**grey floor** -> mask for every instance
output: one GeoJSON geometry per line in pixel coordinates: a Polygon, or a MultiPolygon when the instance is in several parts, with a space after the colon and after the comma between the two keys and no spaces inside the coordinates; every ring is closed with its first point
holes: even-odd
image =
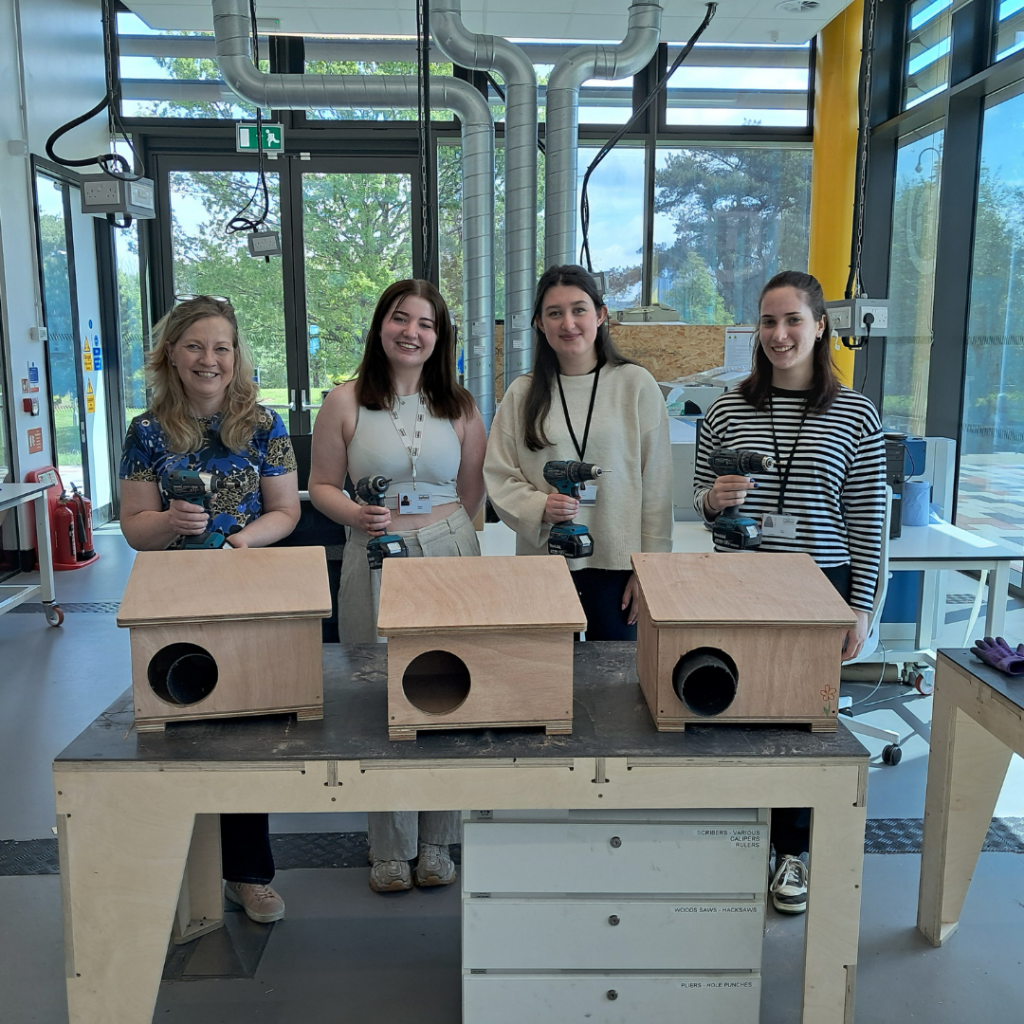
{"type": "MultiPolygon", "coordinates": [[[[376,1024],[456,1024],[460,1019],[459,968],[459,894],[457,888],[376,896],[366,888],[365,868],[280,871],[276,885],[287,900],[288,919],[274,927],[253,978],[165,981],[154,1020],[206,1024],[366,1021],[376,1024]]],[[[858,1024],[895,1020],[927,1020],[932,1024],[1021,1019],[1019,982],[1024,951],[1024,857],[987,852],[982,855],[957,933],[944,949],[932,949],[914,930],[919,860],[915,854],[866,856],[856,1017],[858,1024]]],[[[128,636],[116,627],[113,611],[70,611],[61,629],[50,629],[39,614],[14,613],[0,617],[0,840],[45,839],[53,836],[54,810],[50,760],[130,683],[128,636]]],[[[59,1024],[66,1020],[59,877],[52,875],[0,875],[0,1024],[59,1024]]],[[[798,1020],[803,922],[771,913],[765,947],[761,1024],[786,1024],[798,1020]]],[[[58,598],[64,606],[118,602],[134,557],[114,527],[96,533],[100,560],[86,569],[57,576],[58,598]]],[[[900,766],[871,768],[868,818],[921,818],[928,744],[911,735],[900,766]]],[[[358,831],[366,826],[362,815],[275,815],[271,827],[274,832],[358,831]]],[[[1014,758],[995,813],[1000,817],[1024,817],[1024,763],[1014,758]]],[[[950,604],[940,646],[962,646],[965,614],[962,606],[950,604]]],[[[868,720],[906,735],[911,729],[898,711],[885,707],[871,711],[868,720]]],[[[1013,601],[1005,633],[1015,641],[1024,640],[1024,605],[1013,601]]],[[[949,590],[955,594],[973,590],[973,581],[950,573],[949,590]]],[[[906,708],[927,724],[931,700],[921,699],[906,708]]],[[[877,756],[883,744],[868,739],[868,748],[877,756]]],[[[875,699],[897,692],[885,686],[875,699]]]]}

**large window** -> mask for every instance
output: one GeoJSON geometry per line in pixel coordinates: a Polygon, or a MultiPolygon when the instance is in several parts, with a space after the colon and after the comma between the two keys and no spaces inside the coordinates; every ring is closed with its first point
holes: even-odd
{"type": "Polygon", "coordinates": [[[998,94],[985,112],[971,282],[970,318],[966,357],[957,524],[1019,548],[1024,540],[1024,337],[1019,326],[1024,320],[1024,95],[1018,94],[997,103],[998,94]]]}
{"type": "Polygon", "coordinates": [[[1024,0],[1003,0],[998,4],[995,46],[995,60],[999,61],[1024,48],[1024,0]]]}
{"type": "Polygon", "coordinates": [[[927,394],[932,337],[931,333],[943,132],[927,129],[901,141],[897,162],[890,255],[889,297],[890,301],[889,326],[886,342],[884,391],[882,413],[885,428],[920,435],[926,434],[927,394]]]}
{"type": "Polygon", "coordinates": [[[953,0],[915,0],[909,6],[906,54],[904,107],[910,108],[940,92],[949,85],[949,58],[951,47],[951,27],[953,0]]]}
{"type": "Polygon", "coordinates": [[[778,271],[789,269],[806,270],[808,257],[811,154],[809,148],[721,147],[660,148],[657,155],[654,245],[655,299],[678,309],[681,321],[692,323],[715,324],[752,323],[756,321],[758,296],[765,282],[778,271]]]}

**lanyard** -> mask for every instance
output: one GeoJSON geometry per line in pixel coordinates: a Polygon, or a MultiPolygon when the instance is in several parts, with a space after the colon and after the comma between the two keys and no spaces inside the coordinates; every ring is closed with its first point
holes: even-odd
{"type": "Polygon", "coordinates": [[[561,381],[561,374],[556,374],[564,417],[574,446],[580,461],[584,459],[589,434],[601,367],[599,365],[594,372],[594,377],[583,437],[582,448],[577,438],[570,417],[561,381]]]}
{"type": "Polygon", "coordinates": [[[783,510],[785,495],[795,455],[803,427],[808,414],[806,400],[804,406],[804,411],[801,417],[797,433],[788,457],[782,469],[783,464],[778,440],[775,428],[773,410],[773,402],[769,397],[769,409],[771,420],[771,424],[776,462],[780,467],[781,477],[777,510],[778,514],[782,514],[783,510]]]}
{"type": "Polygon", "coordinates": [[[421,450],[425,416],[425,409],[421,392],[418,397],[414,431],[410,442],[408,433],[401,420],[394,403],[389,409],[392,421],[403,445],[408,453],[412,464],[412,473],[413,489],[417,490],[417,470],[416,466],[421,450]]]}

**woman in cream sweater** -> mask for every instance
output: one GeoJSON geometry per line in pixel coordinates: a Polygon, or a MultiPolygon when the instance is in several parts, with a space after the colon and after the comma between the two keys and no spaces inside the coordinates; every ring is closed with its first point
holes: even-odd
{"type": "Polygon", "coordinates": [[[517,533],[517,554],[546,554],[551,525],[579,517],[594,538],[593,556],[568,561],[588,621],[587,640],[635,640],[638,597],[630,563],[631,553],[672,550],[672,469],[668,422],[663,396],[651,374],[616,351],[608,327],[608,311],[591,275],[579,266],[550,267],[539,281],[533,316],[537,352],[532,373],[516,379],[505,394],[492,424],[484,467],[487,494],[501,519],[517,533]],[[604,472],[596,485],[587,483],[582,502],[557,493],[544,479],[543,468],[551,460],[574,460],[597,464],[604,472]]]}

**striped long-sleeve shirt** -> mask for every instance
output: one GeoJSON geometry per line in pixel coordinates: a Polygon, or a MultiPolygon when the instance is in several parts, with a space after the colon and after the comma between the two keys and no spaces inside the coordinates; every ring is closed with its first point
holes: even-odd
{"type": "Polygon", "coordinates": [[[694,480],[694,506],[704,516],[704,498],[716,478],[708,466],[708,457],[719,448],[746,449],[776,457],[778,465],[768,473],[752,476],[758,486],[747,493],[741,511],[754,517],[780,512],[797,517],[796,538],[763,537],[760,551],[808,552],[822,568],[850,563],[852,579],[850,603],[855,610],[871,611],[878,573],[885,502],[884,447],[878,414],[870,400],[844,386],[827,413],[805,417],[805,392],[773,389],[769,410],[757,411],[735,390],[725,393],[710,406],[701,428],[694,480]],[[792,464],[784,496],[784,507],[780,507],[780,486],[788,464],[792,464]]]}

